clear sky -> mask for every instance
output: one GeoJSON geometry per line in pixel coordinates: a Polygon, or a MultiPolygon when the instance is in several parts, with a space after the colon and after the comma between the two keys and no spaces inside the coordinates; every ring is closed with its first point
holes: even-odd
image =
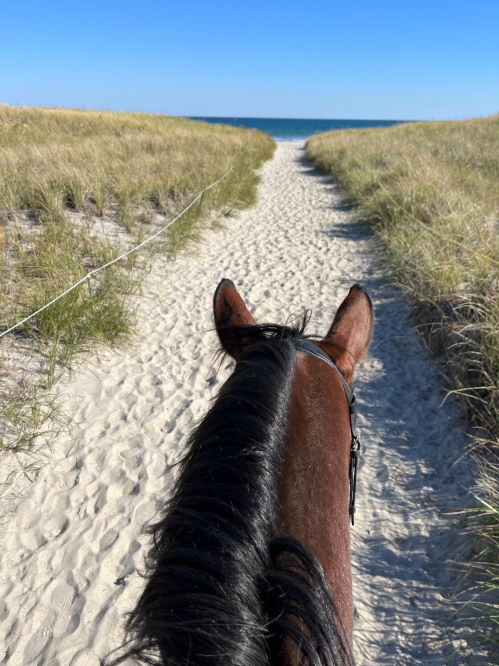
{"type": "Polygon", "coordinates": [[[176,0],[118,0],[21,0],[2,3],[0,14],[0,102],[12,104],[139,110],[177,115],[255,117],[386,119],[457,119],[499,112],[499,0],[312,0],[303,3],[290,0],[176,0]]]}

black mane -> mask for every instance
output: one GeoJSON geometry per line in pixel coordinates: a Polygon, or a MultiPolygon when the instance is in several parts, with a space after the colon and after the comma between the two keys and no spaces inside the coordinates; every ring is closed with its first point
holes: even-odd
{"type": "Polygon", "coordinates": [[[284,639],[290,640],[301,646],[303,663],[315,666],[352,663],[334,622],[334,607],[319,563],[305,547],[294,539],[277,536],[277,518],[280,481],[288,425],[290,390],[296,353],[292,341],[302,338],[307,320],[305,315],[297,327],[282,327],[271,325],[233,328],[232,343],[252,341],[237,363],[235,371],[222,388],[214,404],[189,439],[187,454],[180,464],[179,474],[161,520],[149,529],[154,542],[147,560],[147,585],[127,623],[128,651],[113,664],[133,656],[144,663],[174,666],[266,666],[277,663],[284,639]]]}

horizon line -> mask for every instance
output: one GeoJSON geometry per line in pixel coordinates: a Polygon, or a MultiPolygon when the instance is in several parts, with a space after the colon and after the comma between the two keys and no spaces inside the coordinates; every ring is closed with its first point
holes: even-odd
{"type": "Polygon", "coordinates": [[[371,121],[380,122],[431,122],[431,120],[392,119],[390,118],[321,118],[299,117],[269,116],[241,116],[225,115],[221,116],[197,115],[184,116],[180,115],[176,115],[172,117],[186,117],[190,119],[220,119],[243,120],[324,120],[347,121],[360,121],[367,122],[371,121]]]}

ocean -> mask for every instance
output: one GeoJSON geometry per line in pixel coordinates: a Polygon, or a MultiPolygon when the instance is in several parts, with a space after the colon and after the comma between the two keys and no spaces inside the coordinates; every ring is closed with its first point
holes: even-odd
{"type": "Polygon", "coordinates": [[[337,129],[387,127],[409,121],[393,120],[378,120],[304,119],[254,118],[192,117],[192,119],[205,121],[210,123],[231,125],[233,126],[258,129],[269,134],[275,141],[303,141],[315,134],[337,129]]]}

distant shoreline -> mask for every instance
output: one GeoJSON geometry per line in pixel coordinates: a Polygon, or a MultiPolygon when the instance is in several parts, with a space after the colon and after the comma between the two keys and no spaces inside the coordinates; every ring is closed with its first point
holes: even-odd
{"type": "Polygon", "coordinates": [[[279,118],[250,118],[228,117],[214,117],[205,116],[201,117],[189,117],[193,120],[207,122],[211,124],[221,124],[259,130],[269,135],[276,141],[304,141],[316,134],[332,130],[351,129],[361,129],[381,127],[390,127],[394,125],[412,122],[407,120],[370,120],[348,119],[301,119],[279,118]]]}

